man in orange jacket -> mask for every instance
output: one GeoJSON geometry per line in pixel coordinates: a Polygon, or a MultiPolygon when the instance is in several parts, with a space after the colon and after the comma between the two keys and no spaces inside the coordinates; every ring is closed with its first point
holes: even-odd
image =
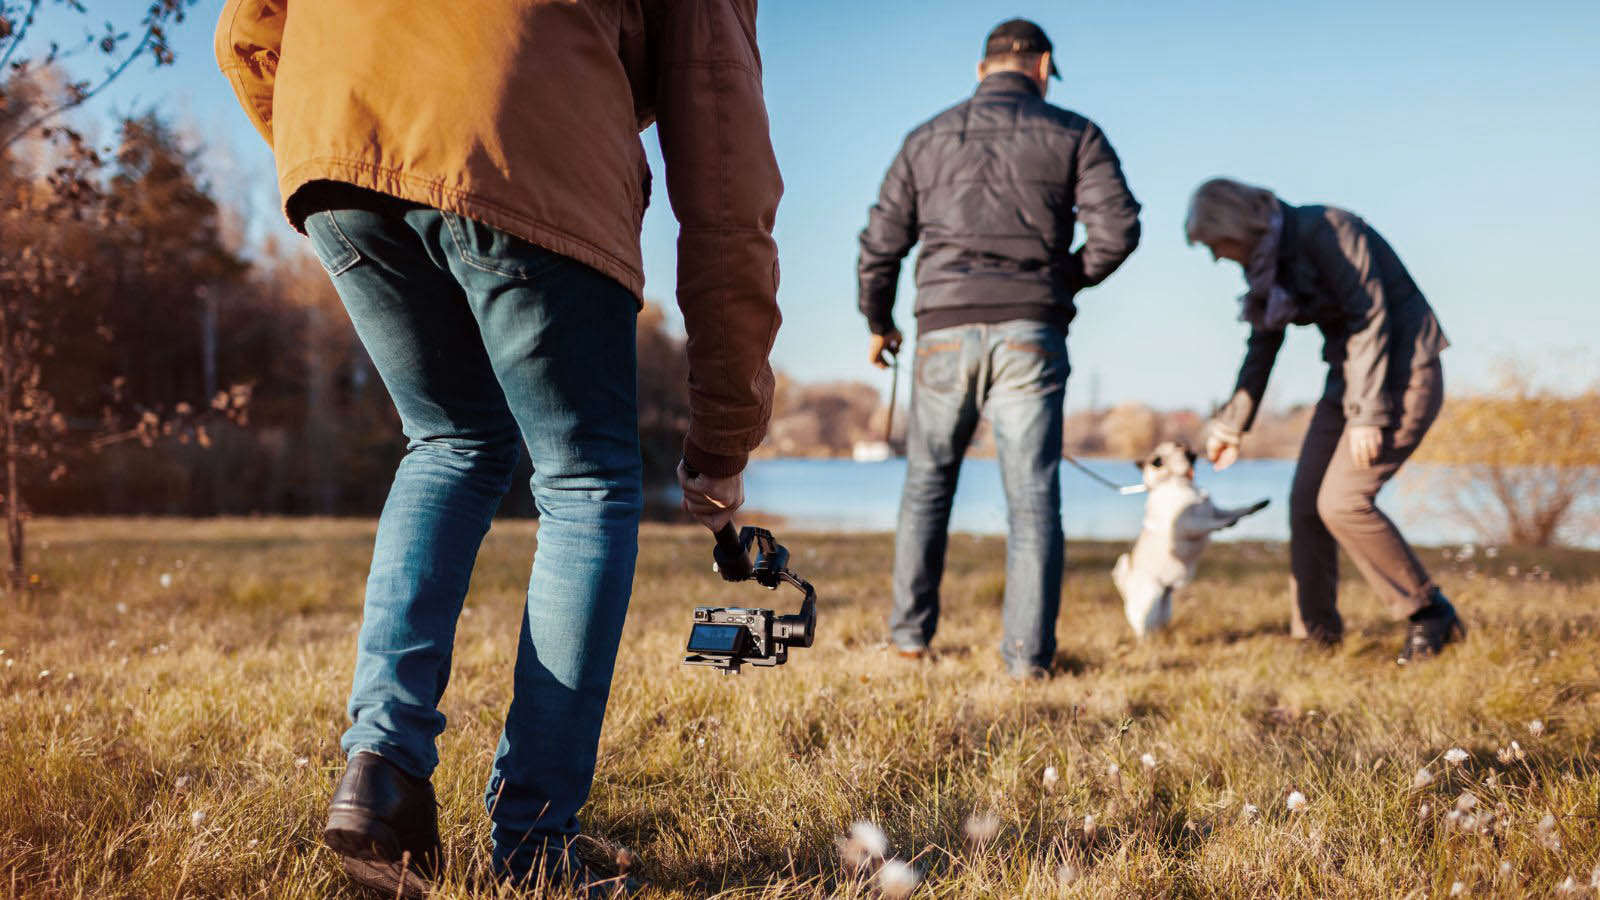
{"type": "Polygon", "coordinates": [[[634,570],[641,499],[636,400],[635,320],[643,287],[639,234],[651,179],[638,132],[657,122],[673,209],[680,223],[678,294],[688,336],[692,414],[680,474],[687,508],[714,531],[743,503],[741,470],[766,431],[774,385],[768,357],[778,325],[776,248],[770,235],[782,185],[769,139],[755,35],[755,0],[587,0],[449,5],[229,0],[218,27],[217,58],[251,120],[273,147],[286,215],[309,237],[396,405],[409,443],[378,525],[343,747],[350,757],[323,834],[355,878],[394,894],[423,892],[441,859],[431,778],[455,627],[477,551],[524,446],[532,459],[540,528],[515,668],[514,693],[485,797],[492,821],[496,873],[514,880],[551,877],[597,886],[569,849],[595,772],[596,749],[634,570]]]}

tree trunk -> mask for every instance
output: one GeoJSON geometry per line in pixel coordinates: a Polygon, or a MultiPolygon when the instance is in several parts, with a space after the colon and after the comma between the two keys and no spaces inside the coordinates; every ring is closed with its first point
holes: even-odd
{"type": "Polygon", "coordinates": [[[19,598],[25,586],[24,565],[24,531],[17,465],[17,455],[15,425],[13,414],[14,349],[9,328],[9,311],[0,302],[0,415],[4,420],[5,502],[9,551],[9,578],[10,594],[19,598]]]}

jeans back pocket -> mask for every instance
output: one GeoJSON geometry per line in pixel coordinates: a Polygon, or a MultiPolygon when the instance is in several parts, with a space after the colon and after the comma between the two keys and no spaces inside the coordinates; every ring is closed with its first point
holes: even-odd
{"type": "Polygon", "coordinates": [[[359,252],[340,227],[332,209],[312,213],[305,221],[304,226],[314,253],[329,276],[337,276],[355,266],[362,258],[359,252]]]}
{"type": "Polygon", "coordinates": [[[485,272],[518,280],[532,280],[548,274],[570,262],[569,258],[512,235],[499,229],[457,214],[445,213],[444,220],[461,258],[467,265],[485,272]]]}

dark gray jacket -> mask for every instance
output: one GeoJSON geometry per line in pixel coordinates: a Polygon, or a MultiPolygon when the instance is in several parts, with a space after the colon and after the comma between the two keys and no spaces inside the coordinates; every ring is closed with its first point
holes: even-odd
{"type": "Polygon", "coordinates": [[[916,242],[923,244],[916,266],[916,313],[921,329],[1023,318],[1068,323],[1075,314],[1073,295],[1082,287],[1097,284],[1114,271],[1138,245],[1140,207],[1129,191],[1115,153],[1099,128],[1085,117],[1046,103],[1031,78],[1005,71],[985,77],[973,97],[911,131],[889,169],[860,241],[859,304],[875,334],[894,328],[892,313],[902,260],[916,242]],[[1076,253],[1069,248],[1077,220],[1085,226],[1086,242],[1076,253]]]}
{"type": "MultiPolygon", "coordinates": [[[[1323,400],[1341,403],[1348,424],[1386,427],[1395,423],[1399,396],[1414,370],[1431,364],[1449,344],[1428,302],[1388,243],[1360,217],[1341,209],[1322,205],[1284,206],[1276,281],[1296,296],[1298,310],[1293,324],[1318,326],[1325,338],[1323,357],[1330,367],[1323,400]]],[[[1215,419],[1223,425],[1243,433],[1253,424],[1285,331],[1252,330],[1233,396],[1215,419]]]]}

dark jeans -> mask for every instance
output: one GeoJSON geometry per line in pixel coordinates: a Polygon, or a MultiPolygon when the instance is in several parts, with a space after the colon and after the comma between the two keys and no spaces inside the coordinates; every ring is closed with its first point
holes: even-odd
{"type": "Polygon", "coordinates": [[[564,843],[580,829],[576,815],[591,790],[598,741],[634,570],[641,505],[641,471],[636,412],[635,299],[624,287],[585,266],[468,219],[427,208],[389,210],[339,209],[310,215],[306,229],[399,413],[408,443],[380,518],[367,588],[343,750],[375,752],[416,775],[429,776],[438,763],[434,741],[446,725],[438,706],[449,677],[455,629],[477,553],[525,445],[533,464],[532,490],[541,518],[513,674],[513,695],[484,799],[492,816],[495,866],[518,876],[540,860],[548,843],[564,843]]]}
{"type": "Polygon", "coordinates": [[[1337,608],[1340,547],[1346,551],[1391,614],[1403,618],[1427,605],[1435,586],[1426,569],[1390,519],[1375,504],[1376,495],[1416,449],[1440,412],[1444,396],[1442,367],[1437,361],[1413,372],[1397,406],[1400,421],[1384,431],[1384,445],[1376,464],[1358,469],[1351,458],[1344,415],[1338,398],[1343,393],[1337,384],[1316,407],[1302,447],[1290,494],[1290,552],[1295,591],[1292,628],[1296,636],[1335,640],[1342,638],[1343,622],[1337,608]]]}
{"type": "Polygon", "coordinates": [[[906,478],[899,515],[893,582],[892,639],[902,649],[924,648],[937,629],[950,512],[962,461],[982,413],[992,422],[1008,509],[1002,655],[1009,669],[1019,674],[1031,667],[1050,668],[1056,648],[1055,632],[1064,562],[1064,538],[1061,523],[1059,469],[1062,454],[1064,389],[1069,370],[1064,331],[1054,325],[1029,320],[941,329],[918,335],[908,436],[906,478]]]}

